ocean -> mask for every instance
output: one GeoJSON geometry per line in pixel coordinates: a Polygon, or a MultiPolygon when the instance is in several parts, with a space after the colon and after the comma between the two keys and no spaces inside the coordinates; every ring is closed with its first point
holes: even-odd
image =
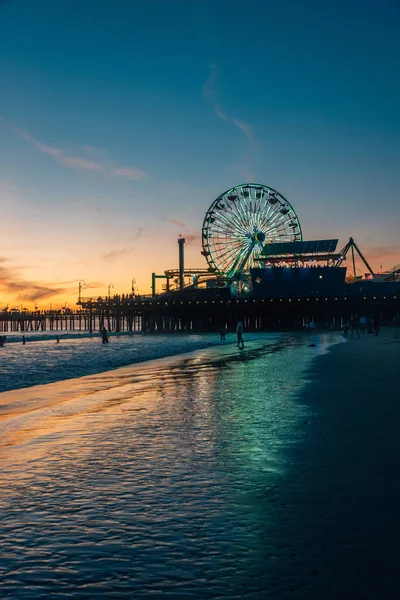
{"type": "MultiPolygon", "coordinates": [[[[0,348],[0,392],[10,390],[45,384],[62,380],[103,372],[123,366],[209,347],[220,343],[219,336],[212,334],[178,334],[152,335],[120,333],[111,335],[109,344],[103,345],[99,334],[51,332],[25,332],[26,344],[22,345],[22,334],[8,334],[6,345],[0,348]],[[56,343],[56,335],[59,335],[60,343],[56,343]]],[[[277,336],[266,336],[266,340],[277,336]]],[[[235,338],[232,333],[231,342],[235,338]]]]}

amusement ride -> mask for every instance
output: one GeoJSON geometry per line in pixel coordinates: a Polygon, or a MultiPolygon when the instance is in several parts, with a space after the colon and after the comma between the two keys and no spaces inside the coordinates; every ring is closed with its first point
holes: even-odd
{"type": "Polygon", "coordinates": [[[268,186],[254,183],[245,183],[229,189],[216,198],[206,213],[202,228],[202,254],[206,259],[210,272],[223,277],[228,281],[238,279],[255,267],[265,244],[276,242],[293,242],[302,240],[302,229],[297,215],[291,204],[277,191],[268,186]]]}
{"type": "Polygon", "coordinates": [[[336,249],[338,240],[325,240],[303,241],[302,228],[297,214],[291,203],[279,192],[267,185],[256,183],[243,183],[225,191],[214,200],[206,212],[201,231],[201,253],[206,260],[207,267],[192,269],[184,267],[184,249],[185,239],[180,236],[178,240],[179,248],[179,268],[166,270],[163,274],[152,273],[152,296],[156,296],[156,279],[165,279],[164,291],[169,292],[173,289],[194,288],[204,285],[208,287],[230,287],[232,292],[247,292],[251,290],[251,272],[263,266],[303,267],[321,264],[331,267],[341,267],[347,256],[351,252],[353,274],[348,275],[346,281],[351,282],[361,279],[356,273],[355,255],[357,254],[367,271],[364,278],[376,281],[397,281],[400,277],[400,264],[386,272],[376,275],[352,237],[339,253],[336,249]]]}

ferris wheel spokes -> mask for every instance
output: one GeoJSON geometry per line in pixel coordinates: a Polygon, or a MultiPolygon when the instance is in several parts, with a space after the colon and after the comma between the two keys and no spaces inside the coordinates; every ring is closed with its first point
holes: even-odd
{"type": "Polygon", "coordinates": [[[264,244],[273,241],[295,240],[301,238],[301,229],[299,221],[293,208],[279,192],[268,187],[258,184],[243,184],[221,194],[212,204],[207,212],[203,223],[202,234],[203,253],[212,271],[216,271],[231,279],[236,273],[244,272],[256,264],[255,259],[259,257],[264,244]]]}

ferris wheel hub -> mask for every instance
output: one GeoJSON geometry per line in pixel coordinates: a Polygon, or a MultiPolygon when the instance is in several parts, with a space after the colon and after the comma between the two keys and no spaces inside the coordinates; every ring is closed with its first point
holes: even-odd
{"type": "Polygon", "coordinates": [[[266,237],[263,231],[258,231],[255,235],[255,240],[259,243],[263,243],[265,241],[266,237]]]}

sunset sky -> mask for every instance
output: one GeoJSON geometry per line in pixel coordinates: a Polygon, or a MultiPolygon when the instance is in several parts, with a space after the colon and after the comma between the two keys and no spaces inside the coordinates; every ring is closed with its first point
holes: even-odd
{"type": "Polygon", "coordinates": [[[200,247],[200,231],[205,212],[213,200],[226,189],[250,180],[278,189],[297,210],[305,239],[339,237],[343,246],[351,234],[377,270],[400,263],[400,110],[400,2],[396,0],[199,0],[0,0],[0,204],[1,208],[0,309],[6,305],[32,307],[36,300],[40,308],[76,302],[79,279],[87,283],[85,294],[105,295],[111,282],[118,293],[128,292],[134,277],[142,294],[150,291],[151,273],[178,266],[176,237],[186,235],[186,264],[195,267],[205,266],[200,247]]]}

